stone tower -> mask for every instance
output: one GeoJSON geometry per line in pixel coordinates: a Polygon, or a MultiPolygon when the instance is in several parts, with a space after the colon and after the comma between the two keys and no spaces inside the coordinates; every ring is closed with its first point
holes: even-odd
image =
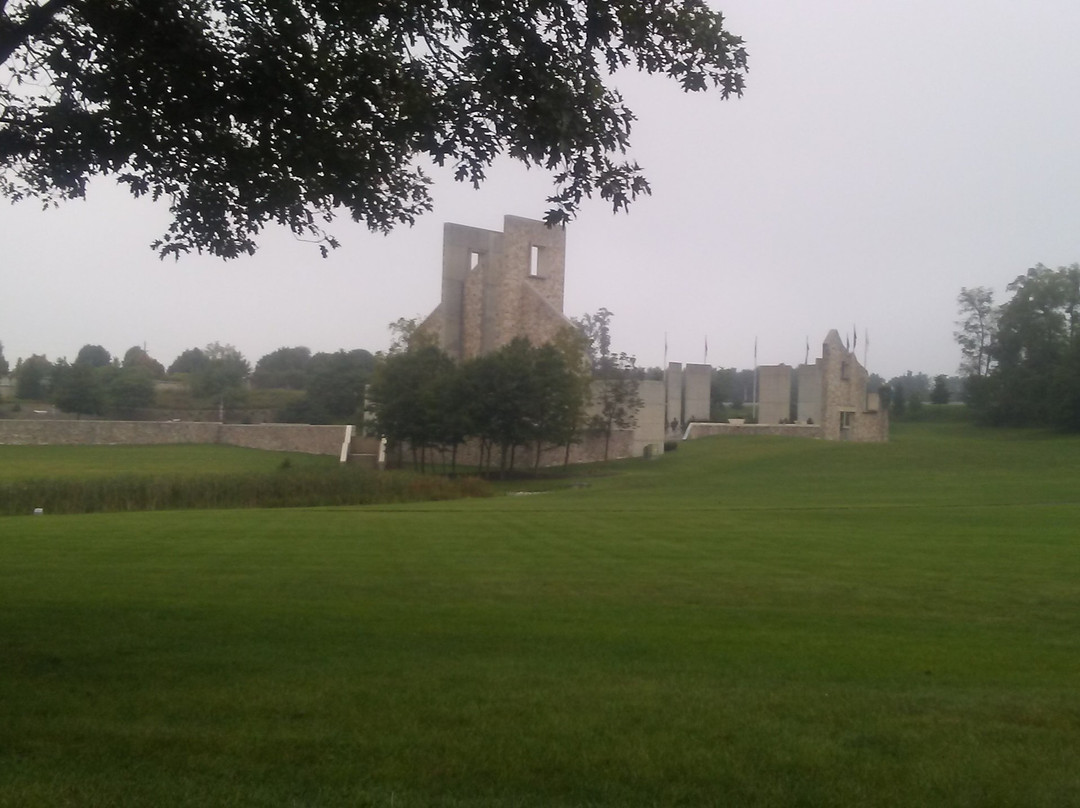
{"type": "Polygon", "coordinates": [[[506,215],[502,232],[449,223],[444,225],[442,291],[440,304],[420,327],[432,335],[447,354],[460,361],[496,350],[517,337],[525,337],[537,345],[551,340],[561,329],[573,325],[563,314],[565,274],[565,230],[560,227],[549,228],[543,222],[506,215]]]}

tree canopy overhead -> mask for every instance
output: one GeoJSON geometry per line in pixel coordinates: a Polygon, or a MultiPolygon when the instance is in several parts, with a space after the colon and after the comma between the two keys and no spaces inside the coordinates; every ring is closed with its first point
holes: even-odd
{"type": "Polygon", "coordinates": [[[724,98],[742,93],[747,60],[741,39],[725,30],[723,18],[702,0],[536,0],[527,4],[505,0],[435,0],[340,2],[333,0],[0,0],[0,192],[11,198],[37,197],[51,200],[83,196],[90,176],[109,174],[135,194],[168,201],[174,221],[154,246],[162,256],[197,251],[228,258],[255,251],[255,237],[267,223],[277,222],[326,249],[337,243],[324,229],[339,207],[377,232],[412,221],[432,206],[424,163],[453,166],[457,179],[479,185],[500,153],[553,172],[555,185],[545,218],[551,225],[566,223],[586,197],[597,194],[619,209],[650,189],[638,165],[623,159],[634,117],[610,82],[610,73],[625,67],[667,75],[689,92],[716,87],[724,98]]]}

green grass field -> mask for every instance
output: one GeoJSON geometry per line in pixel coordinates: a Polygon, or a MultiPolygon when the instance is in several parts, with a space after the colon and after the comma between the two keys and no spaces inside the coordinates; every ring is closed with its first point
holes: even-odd
{"type": "Polygon", "coordinates": [[[342,466],[335,457],[264,451],[223,446],[175,445],[167,446],[0,446],[0,516],[32,515],[40,510],[51,516],[128,511],[161,511],[199,509],[347,506],[441,500],[463,496],[488,496],[491,487],[476,478],[450,478],[420,475],[404,471],[380,473],[352,465],[342,466]]]}
{"type": "Polygon", "coordinates": [[[899,425],[888,445],[831,444],[790,439],[718,438],[688,443],[658,461],[609,464],[577,483],[555,479],[509,486],[544,494],[364,508],[106,514],[0,518],[0,806],[520,806],[818,805],[1062,806],[1080,800],[1080,440],[1033,433],[979,431],[963,425],[899,425]]]}
{"type": "Polygon", "coordinates": [[[0,482],[39,478],[80,479],[108,477],[123,473],[158,474],[254,473],[274,471],[287,458],[292,465],[305,468],[331,468],[339,464],[336,457],[295,453],[260,451],[224,445],[165,445],[51,446],[0,445],[0,482]]]}

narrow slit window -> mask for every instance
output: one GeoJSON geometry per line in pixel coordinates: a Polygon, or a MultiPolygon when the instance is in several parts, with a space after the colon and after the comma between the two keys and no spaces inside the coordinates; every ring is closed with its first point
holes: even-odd
{"type": "Polygon", "coordinates": [[[530,248],[530,255],[529,276],[539,278],[539,258],[540,248],[533,244],[530,248]]]}
{"type": "Polygon", "coordinates": [[[479,263],[480,259],[480,254],[477,252],[470,252],[469,259],[469,269],[471,270],[476,269],[479,263]]]}

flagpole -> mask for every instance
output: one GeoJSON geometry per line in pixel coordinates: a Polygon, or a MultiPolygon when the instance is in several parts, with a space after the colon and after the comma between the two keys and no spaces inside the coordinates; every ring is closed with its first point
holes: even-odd
{"type": "Polygon", "coordinates": [[[754,350],[754,363],[753,392],[752,419],[755,423],[757,422],[758,402],[758,363],[757,356],[758,340],[755,335],[754,350]]]}
{"type": "Polygon", "coordinates": [[[664,335],[663,366],[664,402],[664,425],[663,429],[665,436],[669,428],[669,422],[668,418],[669,412],[669,398],[668,375],[668,335],[665,330],[664,335]]]}

